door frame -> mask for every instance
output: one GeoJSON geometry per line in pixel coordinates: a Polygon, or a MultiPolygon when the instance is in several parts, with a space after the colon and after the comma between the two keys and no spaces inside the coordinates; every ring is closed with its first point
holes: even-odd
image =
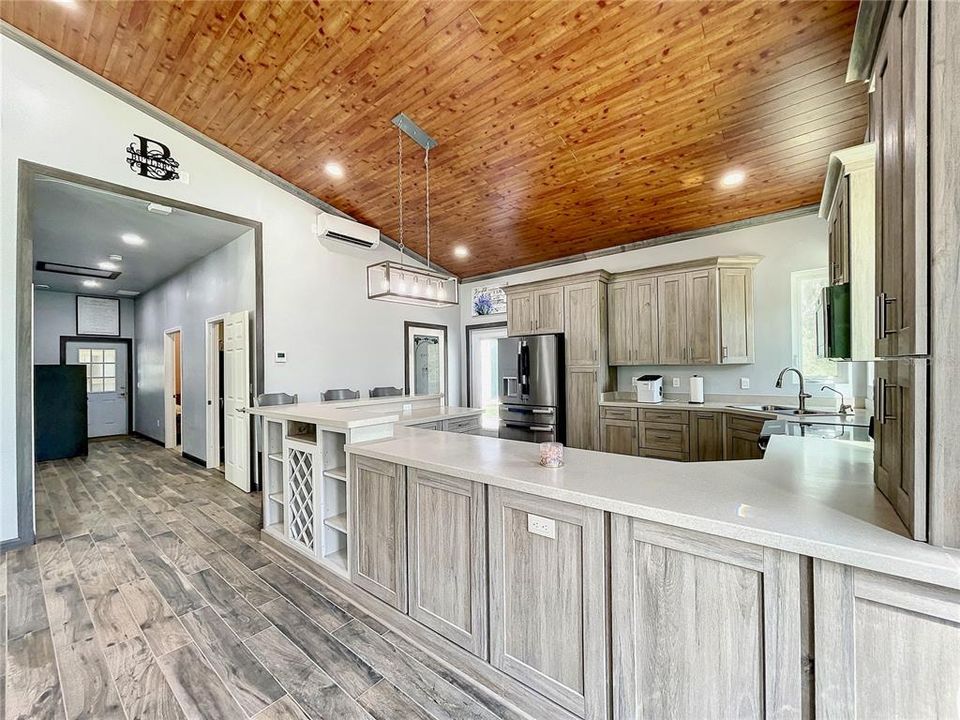
{"type": "Polygon", "coordinates": [[[113,336],[93,335],[84,336],[60,336],[60,365],[67,365],[67,345],[71,342],[86,342],[101,343],[122,344],[126,345],[127,359],[127,370],[126,374],[127,386],[127,436],[133,435],[134,407],[133,366],[134,362],[133,351],[133,339],[113,336]]]}
{"type": "Polygon", "coordinates": [[[405,395],[412,395],[412,389],[409,382],[410,362],[410,349],[409,344],[410,332],[411,328],[421,328],[441,331],[444,347],[443,370],[444,375],[443,382],[443,394],[445,403],[449,402],[448,386],[449,382],[449,353],[448,330],[446,325],[409,321],[404,321],[404,389],[405,395]]]}
{"type": "Polygon", "coordinates": [[[472,365],[471,361],[472,355],[472,335],[474,331],[481,330],[488,330],[500,328],[506,329],[508,325],[506,320],[502,321],[467,325],[465,327],[465,344],[466,352],[465,356],[466,374],[466,407],[472,407],[472,365]]]}
{"type": "Polygon", "coordinates": [[[206,433],[206,469],[220,469],[224,466],[219,457],[220,436],[219,417],[217,400],[220,392],[220,385],[216,352],[213,346],[213,331],[216,325],[220,325],[222,330],[229,313],[224,313],[205,320],[205,378],[206,400],[205,411],[206,433]]]}
{"type": "Polygon", "coordinates": [[[163,330],[163,361],[164,423],[164,447],[168,449],[176,448],[176,405],[173,398],[175,381],[173,352],[174,346],[172,336],[179,333],[180,345],[179,355],[181,375],[181,455],[183,454],[182,446],[183,370],[182,366],[183,350],[183,336],[182,327],[177,326],[163,330]]]}

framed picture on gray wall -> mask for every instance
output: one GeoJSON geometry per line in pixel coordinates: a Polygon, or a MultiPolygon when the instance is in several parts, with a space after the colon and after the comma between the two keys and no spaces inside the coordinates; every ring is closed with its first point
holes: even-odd
{"type": "Polygon", "coordinates": [[[76,300],[77,335],[120,336],[120,299],[85,296],[77,295],[76,300]]]}

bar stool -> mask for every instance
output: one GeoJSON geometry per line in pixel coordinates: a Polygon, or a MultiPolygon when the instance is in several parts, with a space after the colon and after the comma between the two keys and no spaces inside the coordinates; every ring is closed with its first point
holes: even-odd
{"type": "Polygon", "coordinates": [[[340,389],[332,389],[324,391],[321,396],[323,401],[329,401],[348,400],[359,399],[361,391],[342,388],[340,389]]]}
{"type": "MultiPolygon", "coordinates": [[[[282,392],[276,393],[266,393],[257,395],[254,400],[255,407],[263,407],[295,404],[299,401],[297,393],[292,395],[282,392]]],[[[255,453],[257,474],[255,486],[256,489],[262,489],[261,479],[262,475],[262,459],[260,449],[262,447],[264,420],[261,416],[255,426],[255,453]]]]}
{"type": "Polygon", "coordinates": [[[390,386],[379,386],[369,390],[369,397],[372,398],[383,397],[400,396],[404,393],[402,389],[390,386]]]}

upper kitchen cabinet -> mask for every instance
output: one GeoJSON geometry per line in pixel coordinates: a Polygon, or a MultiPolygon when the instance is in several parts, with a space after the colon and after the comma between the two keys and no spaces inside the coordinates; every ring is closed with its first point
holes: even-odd
{"type": "Polygon", "coordinates": [[[603,348],[603,333],[606,310],[606,285],[599,280],[593,279],[568,285],[563,288],[565,325],[562,330],[565,334],[565,362],[568,367],[581,367],[594,366],[602,362],[603,348]]]}
{"type": "Polygon", "coordinates": [[[614,276],[608,291],[609,314],[608,345],[611,365],[702,365],[752,363],[754,355],[753,269],[760,257],[731,257],[727,258],[711,258],[614,276]]]}
{"type": "Polygon", "coordinates": [[[876,293],[875,302],[876,356],[881,357],[923,355],[928,352],[928,246],[927,198],[929,2],[892,2],[872,69],[874,89],[871,99],[872,130],[876,143],[876,293]]]}
{"type": "Polygon", "coordinates": [[[876,199],[875,182],[876,144],[872,142],[834,152],[830,155],[819,214],[828,223],[829,245],[829,272],[831,289],[824,293],[824,321],[828,323],[827,338],[822,354],[834,359],[857,360],[871,360],[875,357],[876,271],[876,199]]]}
{"type": "Polygon", "coordinates": [[[537,334],[564,333],[564,293],[562,284],[532,289],[528,287],[515,290],[507,287],[507,310],[508,334],[512,336],[537,334]]]}
{"type": "Polygon", "coordinates": [[[640,365],[657,364],[659,360],[658,317],[657,300],[658,296],[657,277],[651,276],[613,282],[608,285],[608,341],[609,363],[613,365],[640,365]]]}

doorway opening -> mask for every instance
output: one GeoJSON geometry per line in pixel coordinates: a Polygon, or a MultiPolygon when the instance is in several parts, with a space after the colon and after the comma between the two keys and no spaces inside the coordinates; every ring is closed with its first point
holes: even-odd
{"type": "Polygon", "coordinates": [[[466,326],[467,374],[467,406],[482,409],[481,423],[484,430],[497,430],[499,426],[499,408],[500,404],[498,382],[498,339],[507,337],[507,327],[505,322],[466,326]]]}
{"type": "Polygon", "coordinates": [[[206,468],[217,469],[222,471],[225,458],[224,428],[224,320],[228,316],[222,315],[206,320],[206,435],[207,439],[206,458],[206,468]]]}
{"type": "Polygon", "coordinates": [[[164,331],[164,444],[166,448],[174,448],[182,455],[182,345],[180,328],[173,328],[164,331]]]}

